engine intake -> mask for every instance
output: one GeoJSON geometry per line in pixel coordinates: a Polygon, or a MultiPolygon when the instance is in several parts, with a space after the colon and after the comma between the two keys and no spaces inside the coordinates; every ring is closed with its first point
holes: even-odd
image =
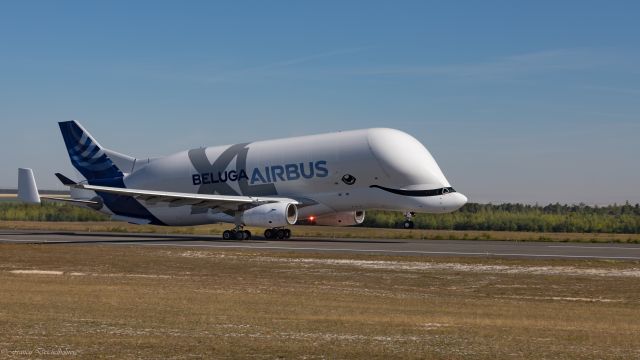
{"type": "Polygon", "coordinates": [[[298,217],[298,211],[296,205],[292,203],[268,203],[243,211],[241,219],[242,223],[247,226],[253,226],[273,228],[274,227],[281,227],[295,224],[298,217]]]}

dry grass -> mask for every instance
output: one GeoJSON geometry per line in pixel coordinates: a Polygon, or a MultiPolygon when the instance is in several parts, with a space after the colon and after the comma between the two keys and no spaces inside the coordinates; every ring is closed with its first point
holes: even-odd
{"type": "Polygon", "coordinates": [[[294,254],[227,250],[190,250],[182,248],[155,248],[128,246],[34,245],[4,244],[0,246],[0,349],[2,358],[58,357],[35,352],[66,352],[66,358],[177,358],[292,358],[299,359],[348,358],[466,358],[483,359],[506,358],[638,358],[640,353],[637,335],[640,330],[640,263],[628,262],[592,261],[468,259],[294,254]]]}
{"type": "MultiPolygon", "coordinates": [[[[614,243],[640,243],[640,234],[568,233],[547,233],[525,232],[429,230],[414,230],[355,227],[293,226],[294,237],[350,238],[429,239],[440,240],[444,239],[461,240],[504,240],[527,241],[571,242],[614,243]]],[[[83,231],[94,232],[122,232],[172,234],[188,234],[221,236],[223,231],[230,228],[230,224],[219,224],[185,227],[166,227],[147,225],[143,226],[117,222],[49,222],[27,221],[0,221],[0,229],[31,230],[83,231]]],[[[265,229],[248,227],[255,234],[260,236],[265,229]]]]}

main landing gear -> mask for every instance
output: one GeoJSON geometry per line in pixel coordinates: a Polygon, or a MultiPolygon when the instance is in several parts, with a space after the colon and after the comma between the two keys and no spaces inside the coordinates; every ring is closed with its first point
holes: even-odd
{"type": "Polygon", "coordinates": [[[276,228],[272,228],[270,229],[266,229],[264,233],[264,237],[267,239],[289,239],[291,236],[291,231],[288,229],[276,228]]]}
{"type": "MultiPolygon", "coordinates": [[[[247,240],[251,239],[252,235],[250,231],[244,229],[240,226],[236,226],[236,228],[231,230],[225,230],[223,233],[223,240],[247,240]]],[[[291,230],[282,228],[271,228],[265,230],[264,235],[265,239],[289,239],[291,236],[291,230]]]]}
{"type": "Polygon", "coordinates": [[[247,230],[243,230],[241,226],[236,226],[236,228],[232,230],[225,230],[223,233],[223,239],[226,240],[250,240],[252,235],[251,232],[247,230]]]}
{"type": "Polygon", "coordinates": [[[402,224],[402,227],[405,229],[413,229],[415,225],[412,219],[415,214],[415,212],[406,212],[405,214],[404,212],[405,220],[402,224]]]}

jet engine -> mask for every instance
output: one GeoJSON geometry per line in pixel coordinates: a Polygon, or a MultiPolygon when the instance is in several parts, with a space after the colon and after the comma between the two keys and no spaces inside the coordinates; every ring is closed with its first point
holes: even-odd
{"type": "Polygon", "coordinates": [[[296,205],[291,203],[267,203],[244,211],[241,218],[242,223],[247,226],[254,226],[271,228],[292,225],[296,223],[298,215],[298,211],[296,205]]]}
{"type": "Polygon", "coordinates": [[[347,226],[358,225],[363,223],[365,218],[365,210],[360,210],[358,211],[338,212],[330,214],[326,214],[315,218],[315,225],[332,226],[347,226]]]}

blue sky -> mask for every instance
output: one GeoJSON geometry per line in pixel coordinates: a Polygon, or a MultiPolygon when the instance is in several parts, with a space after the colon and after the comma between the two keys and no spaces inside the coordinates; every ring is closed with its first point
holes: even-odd
{"type": "Polygon", "coordinates": [[[61,188],[52,173],[59,171],[73,175],[56,121],[78,119],[104,146],[138,157],[165,155],[185,148],[367,127],[393,127],[409,132],[428,147],[454,187],[476,202],[587,203],[640,202],[640,45],[639,1],[478,1],[456,2],[432,1],[257,1],[253,2],[173,1],[22,1],[0,3],[0,187],[15,187],[19,165],[34,168],[40,188],[61,188]]]}

